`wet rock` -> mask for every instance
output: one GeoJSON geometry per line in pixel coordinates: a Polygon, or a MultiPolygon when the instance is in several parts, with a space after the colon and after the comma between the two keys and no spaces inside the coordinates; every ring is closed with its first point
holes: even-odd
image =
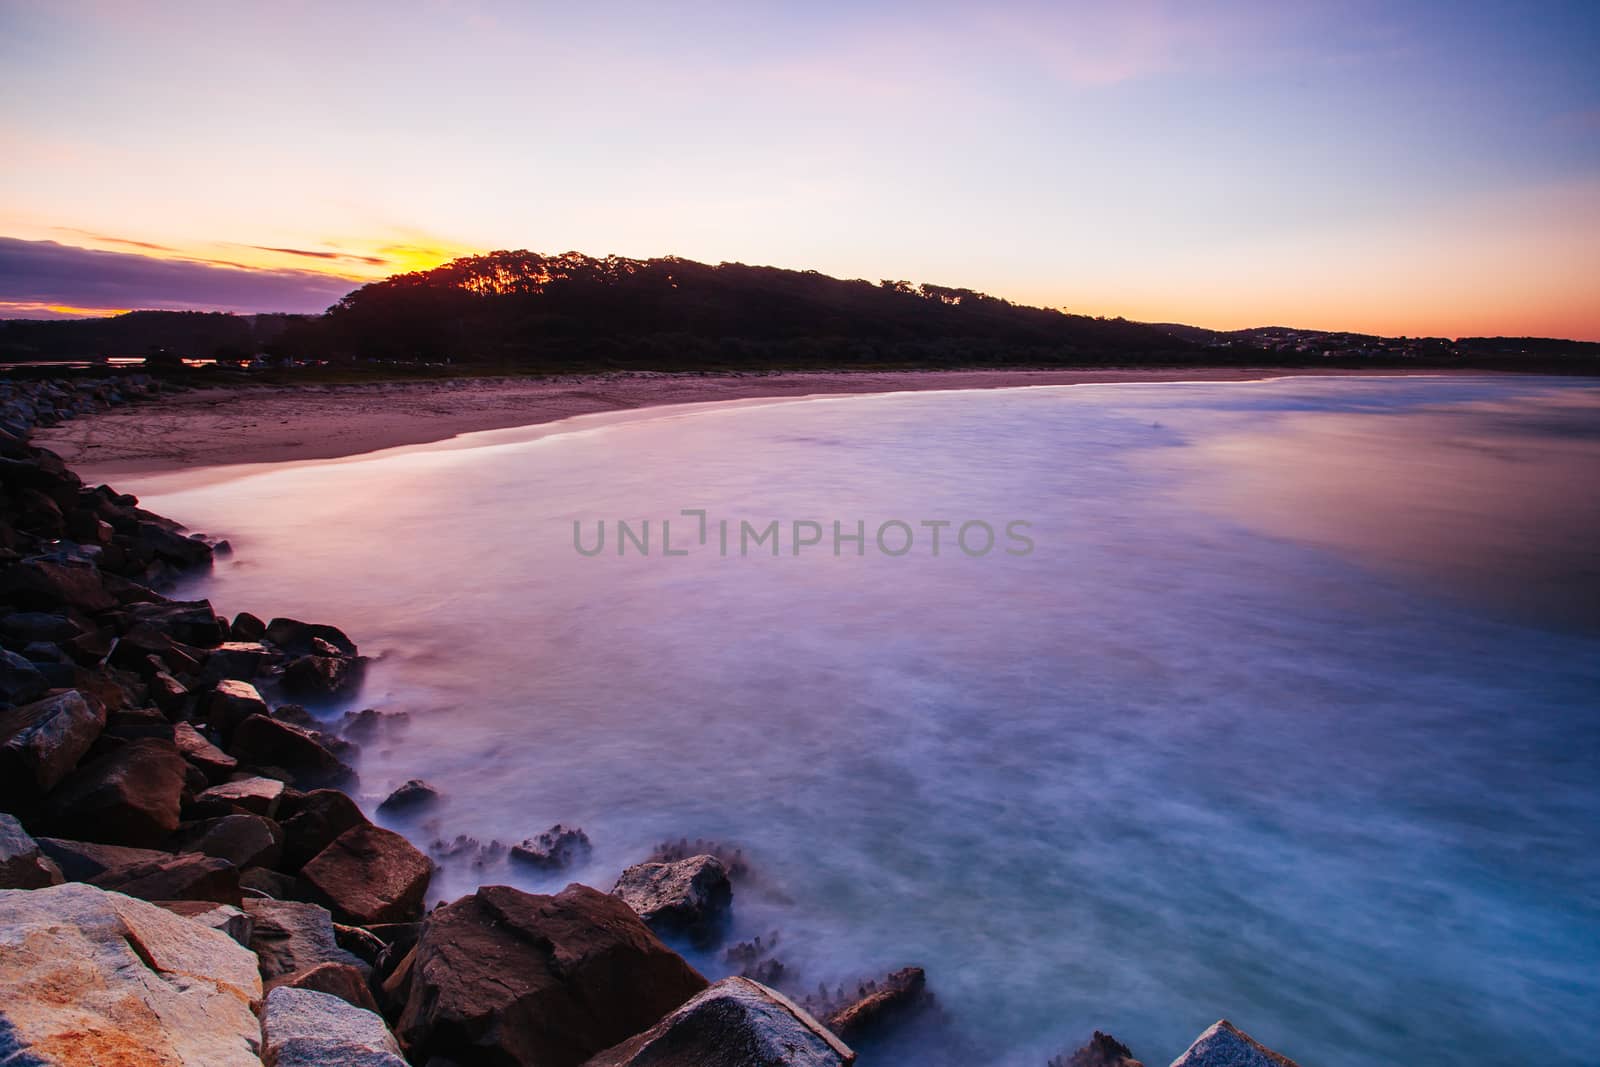
{"type": "Polygon", "coordinates": [[[409,715],[404,712],[389,713],[368,708],[355,712],[346,712],[340,720],[338,728],[342,736],[363,742],[371,741],[386,733],[398,731],[409,724],[409,715]]]}
{"type": "Polygon", "coordinates": [[[246,765],[285,771],[296,785],[312,789],[349,783],[355,778],[354,771],[338,759],[308,731],[262,714],[247,717],[235,727],[229,747],[229,753],[246,765]]]}
{"type": "Polygon", "coordinates": [[[283,694],[294,698],[315,701],[325,701],[352,693],[359,685],[362,673],[360,660],[314,655],[306,655],[292,660],[285,666],[280,683],[283,694]]]}
{"type": "Polygon", "coordinates": [[[7,649],[0,649],[0,702],[9,704],[26,703],[43,695],[50,687],[50,683],[34,662],[20,653],[7,649]]]}
{"type": "Polygon", "coordinates": [[[509,849],[511,859],[524,864],[546,870],[562,869],[587,859],[592,850],[589,838],[582,829],[557,824],[534,838],[529,838],[509,849]]]}
{"type": "Polygon", "coordinates": [[[225,860],[196,853],[163,854],[162,858],[111,868],[94,877],[91,882],[98,887],[151,901],[192,900],[207,901],[238,906],[241,899],[238,868],[225,860]]]}
{"type": "Polygon", "coordinates": [[[266,817],[250,814],[237,814],[203,821],[189,829],[183,836],[181,851],[194,852],[226,860],[239,868],[258,866],[275,867],[282,856],[284,833],[278,823],[266,817]]]}
{"type": "Polygon", "coordinates": [[[738,967],[740,976],[752,979],[765,985],[775,985],[784,979],[787,970],[780,960],[770,955],[780,941],[780,935],[775,930],[764,938],[759,935],[750,940],[741,942],[727,949],[723,959],[729,965],[738,967]]]}
{"type": "Polygon", "coordinates": [[[259,642],[266,636],[266,624],[259,618],[248,612],[240,612],[233,620],[229,630],[230,639],[234,641],[253,642],[259,642]]]}
{"type": "Polygon", "coordinates": [[[38,1067],[72,1067],[83,1064],[164,1064],[215,1067],[259,1067],[259,1024],[250,1006],[263,992],[254,957],[223,934],[145,902],[76,882],[44,889],[0,892],[0,1036],[8,1061],[38,1067]]]}
{"type": "Polygon", "coordinates": [[[39,844],[30,836],[14,816],[0,811],[0,889],[35,889],[61,883],[64,875],[57,864],[41,851],[39,844]]]}
{"type": "Polygon", "coordinates": [[[285,792],[285,785],[281,780],[263,777],[250,777],[219,784],[204,791],[195,799],[201,803],[210,802],[225,805],[240,812],[259,815],[271,818],[276,814],[278,806],[285,792]]]}
{"type": "Polygon", "coordinates": [[[409,1067],[381,1017],[326,992],[279,985],[268,994],[262,1016],[263,1047],[262,1067],[409,1067]]]}
{"type": "Polygon", "coordinates": [[[227,627],[225,622],[217,616],[209,601],[177,601],[161,600],[157,602],[132,605],[127,609],[129,622],[147,627],[170,637],[173,641],[199,649],[214,649],[227,639],[227,627]]]}
{"type": "Polygon", "coordinates": [[[248,948],[253,930],[253,924],[250,918],[240,907],[203,900],[162,900],[152,902],[165,909],[192,921],[224,933],[241,946],[248,948]]]}
{"type": "Polygon", "coordinates": [[[249,947],[258,956],[261,976],[268,981],[311,969],[324,963],[339,963],[361,968],[364,962],[338,945],[331,916],[327,910],[315,904],[291,901],[246,898],[240,907],[254,924],[249,947]]]}
{"type": "Polygon", "coordinates": [[[717,982],[666,1016],[648,1030],[589,1059],[583,1067],[840,1067],[856,1062],[856,1054],[802,1008],[774,990],[746,978],[734,977],[717,982]]]}
{"type": "Polygon", "coordinates": [[[314,897],[327,904],[341,920],[359,925],[413,920],[421,916],[423,902],[433,866],[427,858],[400,835],[366,823],[344,832],[302,868],[299,875],[314,897]]]}
{"type": "Polygon", "coordinates": [[[76,839],[145,847],[161,844],[177,827],[187,765],[172,742],[149,738],[130,741],[74,770],[49,796],[46,806],[46,823],[56,834],[76,839]]]}
{"type": "Polygon", "coordinates": [[[320,639],[337,650],[342,656],[353,657],[358,653],[357,646],[340,630],[331,626],[307,623],[287,618],[274,618],[265,628],[264,636],[267,641],[291,655],[299,656],[311,654],[314,650],[313,639],[320,639]]]}
{"type": "Polygon", "coordinates": [[[406,976],[410,988],[396,1029],[414,1061],[426,1062],[432,1057],[467,1063],[511,1063],[571,1067],[645,1029],[707,986],[704,978],[662,943],[622,901],[582,885],[572,885],[556,896],[533,895],[503,886],[487,886],[429,914],[415,949],[390,981],[406,976]]]}
{"type": "Polygon", "coordinates": [[[296,802],[293,811],[281,824],[286,838],[282,862],[285,869],[297,871],[346,831],[368,824],[368,820],[349,796],[339,791],[330,789],[309,791],[296,802]]]}
{"type": "Polygon", "coordinates": [[[276,719],[307,730],[314,731],[318,730],[320,725],[317,719],[308,712],[303,706],[292,704],[285,704],[274,709],[271,713],[272,718],[276,719]]]}
{"type": "Polygon", "coordinates": [[[1260,1044],[1226,1020],[1220,1020],[1199,1036],[1193,1044],[1170,1067],[1296,1067],[1294,1061],[1260,1044]]]}
{"type": "Polygon", "coordinates": [[[338,997],[350,1004],[376,1014],[379,1008],[368,986],[366,975],[357,967],[349,964],[330,961],[274,979],[267,983],[269,989],[285,986],[298,989],[308,989],[338,997]]]}
{"type": "Polygon", "coordinates": [[[213,691],[204,698],[204,716],[208,725],[225,739],[230,738],[234,729],[252,715],[267,715],[267,707],[256,688],[250,683],[234,679],[225,679],[216,683],[213,691]]]}
{"type": "Polygon", "coordinates": [[[411,779],[393,791],[379,806],[378,810],[387,814],[395,814],[422,809],[438,802],[439,794],[435,788],[420,779],[411,779]]]}
{"type": "Polygon", "coordinates": [[[100,572],[92,563],[43,559],[29,559],[13,565],[0,572],[0,600],[8,601],[24,609],[51,611],[67,606],[91,614],[107,611],[117,606],[117,599],[107,592],[100,572]]]}
{"type": "Polygon", "coordinates": [[[238,761],[215,746],[190,724],[181,722],[175,726],[173,739],[181,755],[192,765],[201,771],[209,782],[215,785],[225,781],[237,770],[238,761]]]}
{"type": "Polygon", "coordinates": [[[725,919],[731,907],[732,893],[726,868],[721,861],[710,855],[699,855],[669,863],[651,862],[634,865],[625,870],[612,892],[627,903],[653,930],[704,935],[725,919]]]}
{"type": "Polygon", "coordinates": [[[826,1017],[829,1028],[847,1041],[853,1041],[885,1030],[903,1021],[928,1005],[930,998],[926,988],[925,972],[920,967],[909,967],[891,973],[881,983],[873,982],[859,987],[854,998],[828,1012],[826,1017]]]}
{"type": "Polygon", "coordinates": [[[30,704],[0,712],[0,798],[11,804],[31,802],[57,786],[73,769],[99,736],[106,722],[105,711],[98,701],[89,701],[77,690],[69,690],[30,704]]]}
{"type": "Polygon", "coordinates": [[[230,679],[252,682],[267,664],[269,654],[265,646],[254,642],[225,641],[210,652],[206,659],[204,670],[200,679],[203,684],[213,684],[218,681],[230,679]]]}
{"type": "Polygon", "coordinates": [[[686,838],[659,843],[647,858],[647,862],[674,863],[697,855],[710,855],[722,862],[728,873],[730,880],[737,881],[749,874],[749,867],[741,848],[720,842],[697,838],[691,841],[686,838]]]}
{"type": "Polygon", "coordinates": [[[1142,1063],[1132,1058],[1131,1050],[1110,1035],[1095,1030],[1090,1041],[1069,1056],[1065,1054],[1051,1058],[1046,1067],[1145,1067],[1142,1063]]]}

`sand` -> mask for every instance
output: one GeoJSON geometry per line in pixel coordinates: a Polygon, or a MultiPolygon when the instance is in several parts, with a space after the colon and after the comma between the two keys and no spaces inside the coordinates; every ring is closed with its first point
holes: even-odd
{"type": "Polygon", "coordinates": [[[1081,370],[869,372],[803,372],[737,375],[653,374],[646,373],[530,379],[478,379],[350,385],[248,386],[197,389],[152,403],[113,409],[36,432],[34,440],[55,451],[90,484],[119,476],[163,473],[224,465],[329,459],[445,440],[464,433],[540,424],[578,415],[633,410],[650,406],[771,397],[1146,381],[1239,381],[1317,372],[1222,368],[1124,369],[1081,370]]]}

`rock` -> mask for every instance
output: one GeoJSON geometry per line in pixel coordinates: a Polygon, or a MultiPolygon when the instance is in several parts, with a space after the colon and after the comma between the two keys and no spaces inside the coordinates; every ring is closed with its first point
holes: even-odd
{"type": "Polygon", "coordinates": [[[542,869],[553,870],[565,868],[587,857],[591,851],[591,843],[586,833],[580,829],[557,824],[535,838],[531,838],[511,847],[509,853],[512,860],[542,869]]]}
{"type": "Polygon", "coordinates": [[[0,649],[0,702],[11,704],[25,703],[36,699],[44,694],[50,687],[49,681],[32,660],[23,655],[8,649],[0,649]]]}
{"type": "MultiPolygon", "coordinates": [[[[365,927],[334,923],[335,936],[340,947],[358,957],[368,964],[374,966],[390,947],[383,939],[365,927]]],[[[389,930],[410,929],[414,931],[420,927],[420,923],[401,924],[379,924],[378,929],[389,930]]],[[[414,932],[410,940],[414,945],[415,937],[414,932]]]]}
{"type": "Polygon", "coordinates": [[[174,741],[179,751],[188,762],[200,770],[211,783],[215,784],[225,781],[237,769],[238,761],[215,746],[189,723],[178,723],[174,729],[174,741]]]}
{"type": "Polygon", "coordinates": [[[266,627],[263,635],[266,640],[289,654],[297,656],[310,654],[314,651],[313,639],[319,638],[335,648],[344,656],[353,657],[357,655],[357,646],[343,632],[332,626],[310,624],[287,618],[274,618],[266,627]]]}
{"type": "Polygon", "coordinates": [[[201,900],[238,906],[241,899],[238,868],[225,860],[193,853],[175,855],[163,854],[163,858],[108,869],[90,880],[94,886],[150,901],[201,900]]]}
{"type": "Polygon", "coordinates": [[[710,986],[644,1032],[587,1060],[583,1067],[833,1067],[855,1063],[856,1054],[806,1012],[783,995],[748,978],[730,977],[710,986]]]}
{"type": "Polygon", "coordinates": [[[394,1038],[379,1015],[351,1004],[337,996],[311,989],[280,986],[269,992],[263,1012],[263,1067],[408,1067],[394,1038]]]}
{"type": "Polygon", "coordinates": [[[350,782],[355,778],[353,770],[338,759],[308,731],[262,714],[247,717],[235,727],[229,749],[231,754],[245,764],[282,770],[291,775],[295,784],[309,788],[328,787],[350,782]]]}
{"type": "Polygon", "coordinates": [[[38,843],[44,854],[58,866],[68,881],[89,881],[109,869],[170,857],[170,853],[157,850],[77,841],[40,836],[38,843]]]}
{"type": "Polygon", "coordinates": [[[203,683],[213,684],[218,681],[230,679],[252,682],[261,671],[268,659],[268,650],[258,642],[225,641],[210,652],[206,659],[204,670],[199,681],[203,683]]]}
{"type": "Polygon", "coordinates": [[[267,706],[254,686],[248,682],[234,679],[224,679],[216,683],[212,692],[204,698],[204,715],[206,723],[224,739],[230,738],[234,729],[246,719],[253,715],[267,715],[267,706]]]}
{"type": "Polygon", "coordinates": [[[292,814],[281,823],[286,838],[282,863],[286,869],[297,871],[346,831],[369,822],[350,796],[336,790],[312,790],[299,799],[292,814]]]}
{"type": "Polygon", "coordinates": [[[175,727],[160,711],[152,707],[140,708],[126,708],[108,713],[104,736],[128,738],[153,737],[175,742],[175,727]]]}
{"type": "Polygon", "coordinates": [[[828,1027],[845,1040],[856,1040],[901,1021],[926,1005],[929,1001],[923,968],[909,967],[890,973],[882,983],[863,988],[856,1000],[830,1013],[827,1018],[828,1027]]]}
{"type": "Polygon", "coordinates": [[[279,900],[296,900],[301,895],[297,881],[293,876],[263,867],[244,868],[240,873],[240,887],[249,897],[263,897],[279,900]]]}
{"type": "Polygon", "coordinates": [[[360,969],[350,964],[329,961],[304,970],[276,978],[267,983],[269,989],[284,986],[301,989],[309,989],[335,996],[357,1007],[375,1013],[380,1011],[368,985],[366,977],[360,969]]]}
{"type": "Polygon", "coordinates": [[[467,1063],[539,1064],[543,1067],[571,1067],[645,1029],[707,986],[704,978],[667,948],[621,900],[576,883],[555,896],[533,895],[506,886],[489,886],[433,911],[425,921],[415,950],[390,981],[409,968],[409,992],[396,1029],[415,1063],[435,1057],[467,1063]]]}
{"type": "Polygon", "coordinates": [[[51,793],[46,804],[47,823],[56,833],[78,839],[143,847],[159,845],[177,828],[187,765],[172,742],[149,738],[132,740],[78,768],[51,793]]]}
{"type": "Polygon", "coordinates": [[[1062,1056],[1053,1058],[1046,1067],[1143,1067],[1142,1063],[1132,1058],[1131,1050],[1110,1035],[1095,1030],[1089,1043],[1075,1051],[1070,1057],[1062,1056]]]}
{"type": "Polygon", "coordinates": [[[721,861],[710,855],[696,855],[672,863],[650,862],[635,865],[625,870],[612,891],[635,910],[645,922],[658,931],[706,934],[725,918],[731,906],[732,892],[726,868],[721,861]]]}
{"type": "Polygon", "coordinates": [[[130,621],[145,624],[178,642],[199,649],[217,648],[226,638],[226,624],[216,614],[208,600],[178,601],[163,600],[155,603],[132,605],[128,610],[130,621]]]}
{"type": "Polygon", "coordinates": [[[284,833],[277,823],[265,817],[251,814],[235,814],[205,821],[185,833],[182,851],[196,852],[226,860],[240,868],[256,866],[275,867],[282,856],[284,833]]]}
{"type": "Polygon", "coordinates": [[[303,706],[292,704],[284,704],[272,710],[270,717],[310,731],[317,731],[320,725],[317,719],[308,712],[303,706]]]}
{"type": "Polygon", "coordinates": [[[167,671],[157,671],[152,675],[147,684],[150,699],[165,713],[170,717],[176,717],[183,709],[189,696],[189,689],[167,671]]]}
{"type": "Polygon", "coordinates": [[[30,559],[17,563],[0,572],[0,601],[9,601],[25,609],[54,611],[66,606],[91,614],[107,611],[117,606],[117,599],[107,592],[100,572],[92,563],[47,559],[30,559]]]}
{"type": "Polygon", "coordinates": [[[409,725],[409,715],[404,712],[389,713],[368,708],[355,712],[346,712],[341,718],[337,728],[343,736],[364,742],[369,741],[385,733],[396,732],[409,725]]]}
{"type": "Polygon", "coordinates": [[[285,791],[284,783],[276,779],[261,777],[250,777],[220,784],[205,790],[196,798],[197,802],[215,802],[228,805],[241,811],[270,818],[274,816],[285,791]]]}
{"type": "Polygon", "coordinates": [[[246,898],[241,906],[254,925],[249,948],[257,954],[262,977],[269,981],[331,962],[363,967],[363,961],[338,946],[331,916],[327,910],[314,904],[290,901],[246,898]]]}
{"type": "Polygon", "coordinates": [[[0,811],[0,889],[33,889],[58,884],[65,880],[59,866],[42,852],[39,845],[26,831],[14,816],[0,811]]]}
{"type": "Polygon", "coordinates": [[[79,691],[69,690],[24,706],[0,712],[0,798],[11,804],[35,799],[52,789],[68,775],[102,732],[106,721],[105,711],[98,701],[87,701],[79,691]]]}
{"type": "Polygon", "coordinates": [[[224,933],[237,943],[248,948],[253,930],[253,921],[240,907],[203,900],[164,900],[152,902],[163,908],[192,921],[224,933]]]}
{"type": "Polygon", "coordinates": [[[367,823],[344,832],[302,868],[299,875],[315,897],[329,905],[340,920],[360,925],[419,919],[432,868],[429,859],[399,835],[367,823]]]}
{"type": "Polygon", "coordinates": [[[410,779],[392,792],[379,806],[378,811],[391,814],[415,810],[433,805],[439,800],[439,793],[435,788],[420,779],[410,779]]]}
{"type": "Polygon", "coordinates": [[[42,1067],[81,1065],[182,1065],[186,1067],[259,1067],[259,1024],[250,1007],[263,993],[254,957],[223,934],[142,901],[76,882],[44,889],[0,892],[0,1047],[6,1063],[42,1067]]]}
{"type": "Polygon", "coordinates": [[[83,632],[81,627],[66,615],[44,612],[14,612],[0,619],[0,637],[25,644],[36,641],[62,642],[70,640],[83,632]]]}
{"type": "Polygon", "coordinates": [[[280,683],[283,694],[298,699],[327,700],[350,694],[359,684],[362,673],[359,660],[313,655],[306,655],[293,660],[285,666],[280,683]]]}
{"type": "Polygon", "coordinates": [[[266,625],[261,619],[247,612],[240,612],[233,620],[229,632],[230,640],[248,642],[259,642],[266,636],[266,625]]]}
{"type": "Polygon", "coordinates": [[[1170,1067],[1297,1067],[1294,1061],[1260,1044],[1225,1020],[1220,1020],[1200,1035],[1190,1047],[1170,1067]]]}

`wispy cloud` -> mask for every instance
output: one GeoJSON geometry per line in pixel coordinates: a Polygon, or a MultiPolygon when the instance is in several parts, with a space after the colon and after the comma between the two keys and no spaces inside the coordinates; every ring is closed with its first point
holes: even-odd
{"type": "Polygon", "coordinates": [[[257,245],[248,246],[256,250],[324,260],[353,262],[376,266],[386,266],[389,261],[381,257],[360,255],[340,252],[257,245]]]}
{"type": "Polygon", "coordinates": [[[52,242],[0,237],[0,305],[76,308],[205,309],[245,313],[265,311],[314,312],[327,308],[355,286],[350,280],[311,271],[225,266],[213,263],[89,249],[52,242]]]}

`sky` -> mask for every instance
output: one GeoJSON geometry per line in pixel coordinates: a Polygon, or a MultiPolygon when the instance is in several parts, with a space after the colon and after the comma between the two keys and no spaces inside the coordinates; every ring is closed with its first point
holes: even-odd
{"type": "Polygon", "coordinates": [[[1271,324],[1409,335],[1531,334],[1600,340],[1600,2],[1344,2],[900,3],[568,4],[479,2],[206,4],[0,0],[0,316],[81,314],[135,307],[318,311],[361,282],[499,247],[740,262],[959,286],[1073,312],[1230,328],[1271,324]]]}

